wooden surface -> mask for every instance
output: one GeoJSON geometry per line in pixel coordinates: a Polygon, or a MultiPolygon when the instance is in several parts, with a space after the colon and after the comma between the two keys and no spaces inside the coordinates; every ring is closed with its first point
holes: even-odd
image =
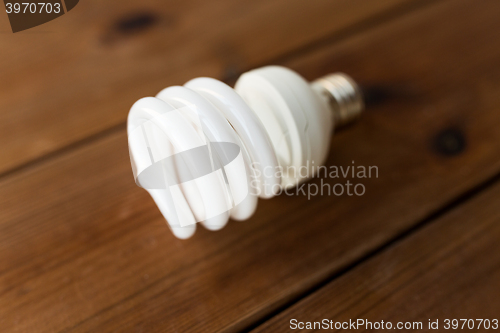
{"type": "MultiPolygon", "coordinates": [[[[252,332],[288,332],[291,318],[306,322],[321,321],[325,319],[343,322],[355,321],[359,318],[374,323],[383,320],[396,326],[398,322],[422,323],[422,327],[428,331],[429,318],[434,323],[437,319],[440,331],[445,331],[448,319],[458,319],[460,331],[464,322],[459,319],[474,319],[475,323],[466,323],[465,330],[475,331],[480,322],[475,319],[497,319],[500,312],[500,244],[498,240],[500,236],[500,185],[496,184],[490,189],[428,224],[408,237],[397,242],[377,255],[333,281],[257,328],[252,332]]],[[[360,331],[365,331],[366,325],[361,325],[360,331]]]]}
{"type": "MultiPolygon", "coordinates": [[[[89,0],[44,29],[65,27],[72,35],[67,47],[60,46],[68,34],[59,33],[7,35],[1,43],[2,75],[0,102],[2,119],[0,137],[6,148],[1,150],[0,207],[0,332],[109,332],[113,331],[176,332],[261,330],[272,332],[287,329],[290,315],[308,321],[322,315],[332,319],[362,316],[376,320],[421,320],[448,315],[493,316],[498,308],[498,255],[484,257],[487,251],[496,251],[499,191],[496,184],[500,170],[500,46],[499,1],[327,1],[311,2],[258,1],[245,3],[222,1],[215,6],[195,1],[162,6],[155,2],[128,3],[116,9],[109,3],[89,0]],[[260,201],[256,215],[246,222],[232,222],[220,232],[209,232],[200,228],[190,241],[175,240],[147,193],[135,186],[130,168],[124,122],[128,109],[134,100],[195,76],[208,75],[232,81],[239,71],[269,63],[289,66],[309,79],[339,70],[350,74],[364,86],[368,109],[361,122],[334,136],[328,165],[373,165],[379,168],[379,178],[362,180],[367,190],[363,197],[285,196],[260,201]],[[110,28],[127,13],[156,13],[151,27],[110,28]],[[423,295],[434,281],[444,297],[422,297],[411,316],[401,312],[411,298],[423,295]],[[455,313],[449,302],[471,302],[455,313]],[[459,272],[469,272],[452,284],[446,282],[459,272]],[[484,285],[473,281],[486,272],[484,285]],[[21,52],[31,46],[40,52],[21,52]]],[[[336,179],[323,179],[333,185],[336,179]]]]}

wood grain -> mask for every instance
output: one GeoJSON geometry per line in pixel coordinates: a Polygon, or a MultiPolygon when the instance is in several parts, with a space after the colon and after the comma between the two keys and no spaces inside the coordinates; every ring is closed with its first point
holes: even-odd
{"type": "MultiPolygon", "coordinates": [[[[148,195],[134,185],[130,169],[125,131],[118,128],[102,138],[13,174],[0,183],[0,330],[11,332],[98,331],[192,332],[201,331],[234,331],[249,327],[414,226],[465,192],[496,175],[500,170],[500,115],[497,111],[500,103],[500,47],[491,41],[498,40],[500,2],[460,0],[437,3],[343,41],[326,40],[315,48],[283,63],[310,77],[337,69],[350,73],[366,86],[371,107],[360,123],[335,137],[328,165],[347,166],[352,164],[379,167],[379,177],[360,181],[367,187],[365,196],[317,196],[308,200],[304,195],[286,196],[260,201],[256,216],[244,223],[232,223],[218,233],[200,229],[193,239],[184,242],[174,239],[148,195]]],[[[322,179],[331,185],[343,180],[322,179]]]]}
{"type": "Polygon", "coordinates": [[[211,1],[189,0],[163,2],[155,0],[129,1],[117,0],[113,1],[85,0],[69,13],[51,22],[24,32],[11,34],[6,15],[1,15],[0,28],[3,32],[0,44],[0,133],[0,173],[57,150],[124,122],[131,105],[139,98],[153,95],[167,86],[181,84],[194,77],[205,76],[227,79],[232,78],[242,70],[252,68],[305,45],[392,10],[396,11],[418,1],[402,0],[365,1],[359,0],[315,0],[311,1],[269,0],[247,1],[221,0],[211,1]]]}
{"type": "MultiPolygon", "coordinates": [[[[496,320],[500,320],[500,222],[500,184],[495,186],[415,233],[375,257],[343,275],[257,328],[252,332],[290,332],[290,319],[306,322],[321,321],[325,319],[343,323],[363,319],[372,323],[384,321],[389,322],[396,328],[397,323],[422,323],[423,330],[428,332],[429,319],[434,323],[438,319],[439,331],[445,331],[446,320],[458,319],[459,331],[464,323],[459,319],[473,319],[475,323],[466,322],[465,330],[478,331],[479,319],[496,320]]],[[[361,325],[357,331],[372,331],[369,326],[361,325]]],[[[485,331],[483,323],[481,331],[485,331]]]]}

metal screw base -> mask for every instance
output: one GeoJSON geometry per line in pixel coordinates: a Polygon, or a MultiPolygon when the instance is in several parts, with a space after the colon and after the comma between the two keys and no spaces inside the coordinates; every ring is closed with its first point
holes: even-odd
{"type": "Polygon", "coordinates": [[[360,89],[353,79],[342,73],[335,73],[320,78],[312,82],[311,87],[320,94],[326,97],[334,116],[334,126],[336,130],[347,125],[358,119],[364,108],[363,98],[360,89]]]}

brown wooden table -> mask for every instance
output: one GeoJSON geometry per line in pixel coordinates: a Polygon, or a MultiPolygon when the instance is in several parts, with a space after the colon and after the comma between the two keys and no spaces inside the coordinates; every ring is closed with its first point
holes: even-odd
{"type": "MultiPolygon", "coordinates": [[[[47,24],[12,35],[6,15],[0,15],[0,317],[0,332],[226,332],[241,331],[274,332],[289,331],[292,318],[300,322],[362,320],[400,322],[424,322],[439,320],[442,330],[445,319],[500,319],[500,2],[493,0],[394,0],[372,1],[351,0],[161,1],[109,1],[85,0],[67,14],[47,24]],[[258,212],[247,222],[232,222],[218,233],[199,229],[190,241],[175,240],[148,194],[134,184],[129,161],[125,125],[128,110],[135,100],[197,76],[213,76],[232,84],[241,72],[267,64],[285,65],[312,79],[338,70],[349,74],[363,86],[368,108],[360,122],[333,137],[328,165],[347,166],[352,164],[378,166],[380,177],[362,180],[367,192],[362,196],[283,196],[259,202],[258,212]]],[[[335,179],[322,179],[335,185],[335,179]]]]}

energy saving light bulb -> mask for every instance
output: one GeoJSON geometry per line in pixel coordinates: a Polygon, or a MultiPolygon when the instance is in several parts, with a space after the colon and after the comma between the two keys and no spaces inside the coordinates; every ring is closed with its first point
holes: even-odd
{"type": "Polygon", "coordinates": [[[176,237],[184,239],[194,235],[197,221],[212,231],[220,229],[232,218],[236,220],[247,220],[255,211],[258,197],[270,198],[276,195],[280,190],[296,186],[314,175],[314,168],[323,164],[329,152],[329,143],[333,130],[343,126],[358,118],[364,107],[360,90],[354,81],[345,74],[331,74],[310,83],[292,70],[277,66],[268,66],[244,73],[237,81],[234,89],[222,82],[211,78],[196,78],[181,86],[175,86],[164,89],[154,97],[146,97],[137,101],[129,112],[127,128],[131,163],[136,183],[149,192],[176,237]]]}

